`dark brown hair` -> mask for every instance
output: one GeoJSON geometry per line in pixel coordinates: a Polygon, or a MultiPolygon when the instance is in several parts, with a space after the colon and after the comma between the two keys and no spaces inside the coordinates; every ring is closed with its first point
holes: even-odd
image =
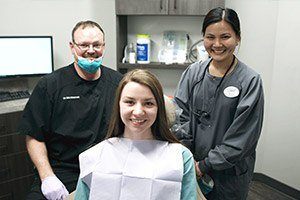
{"type": "Polygon", "coordinates": [[[112,113],[107,135],[106,138],[117,137],[122,137],[124,132],[124,124],[120,116],[120,108],[119,103],[123,89],[127,83],[131,82],[135,82],[145,86],[149,88],[153,94],[157,103],[158,110],[157,111],[157,116],[155,121],[151,127],[152,133],[155,139],[159,140],[166,141],[173,143],[179,143],[179,142],[169,129],[168,120],[166,115],[166,111],[162,87],[160,83],[156,77],[152,73],[147,70],[136,69],[129,72],[124,76],[119,85],[117,89],[112,113]]]}

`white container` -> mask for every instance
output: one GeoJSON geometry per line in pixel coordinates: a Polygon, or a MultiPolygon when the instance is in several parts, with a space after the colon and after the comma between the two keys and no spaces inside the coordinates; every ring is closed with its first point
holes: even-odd
{"type": "Polygon", "coordinates": [[[142,64],[146,64],[150,63],[150,36],[147,34],[137,34],[136,54],[136,57],[137,63],[142,64]]]}
{"type": "Polygon", "coordinates": [[[135,64],[136,62],[136,54],[134,48],[134,44],[132,43],[130,43],[128,48],[129,54],[129,63],[131,64],[135,64]]]}
{"type": "Polygon", "coordinates": [[[136,62],[136,56],[135,52],[130,52],[129,55],[129,63],[131,64],[135,64],[136,62]]]}

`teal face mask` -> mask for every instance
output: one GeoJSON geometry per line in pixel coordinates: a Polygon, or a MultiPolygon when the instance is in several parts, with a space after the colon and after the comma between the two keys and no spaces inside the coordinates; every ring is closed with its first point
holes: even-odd
{"type": "Polygon", "coordinates": [[[102,63],[103,59],[103,56],[100,57],[92,61],[91,61],[86,58],[80,57],[78,55],[78,60],[77,62],[78,66],[84,70],[88,73],[93,74],[95,74],[100,67],[102,63]]]}

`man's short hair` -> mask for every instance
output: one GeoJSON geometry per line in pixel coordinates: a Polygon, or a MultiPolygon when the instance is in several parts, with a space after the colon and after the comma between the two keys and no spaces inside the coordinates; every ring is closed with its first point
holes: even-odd
{"type": "Polygon", "coordinates": [[[87,27],[97,27],[103,34],[103,38],[105,41],[105,34],[103,30],[99,24],[93,21],[88,20],[86,21],[81,21],[76,24],[72,31],[72,41],[75,42],[74,39],[74,34],[77,29],[81,28],[83,29],[87,27]]]}

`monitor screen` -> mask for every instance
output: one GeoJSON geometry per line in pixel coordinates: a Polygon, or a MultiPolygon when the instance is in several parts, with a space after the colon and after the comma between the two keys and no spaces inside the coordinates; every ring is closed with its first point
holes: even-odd
{"type": "Polygon", "coordinates": [[[21,76],[31,76],[42,75],[50,73],[53,71],[53,53],[52,36],[0,36],[0,78],[12,77],[21,76]]]}

